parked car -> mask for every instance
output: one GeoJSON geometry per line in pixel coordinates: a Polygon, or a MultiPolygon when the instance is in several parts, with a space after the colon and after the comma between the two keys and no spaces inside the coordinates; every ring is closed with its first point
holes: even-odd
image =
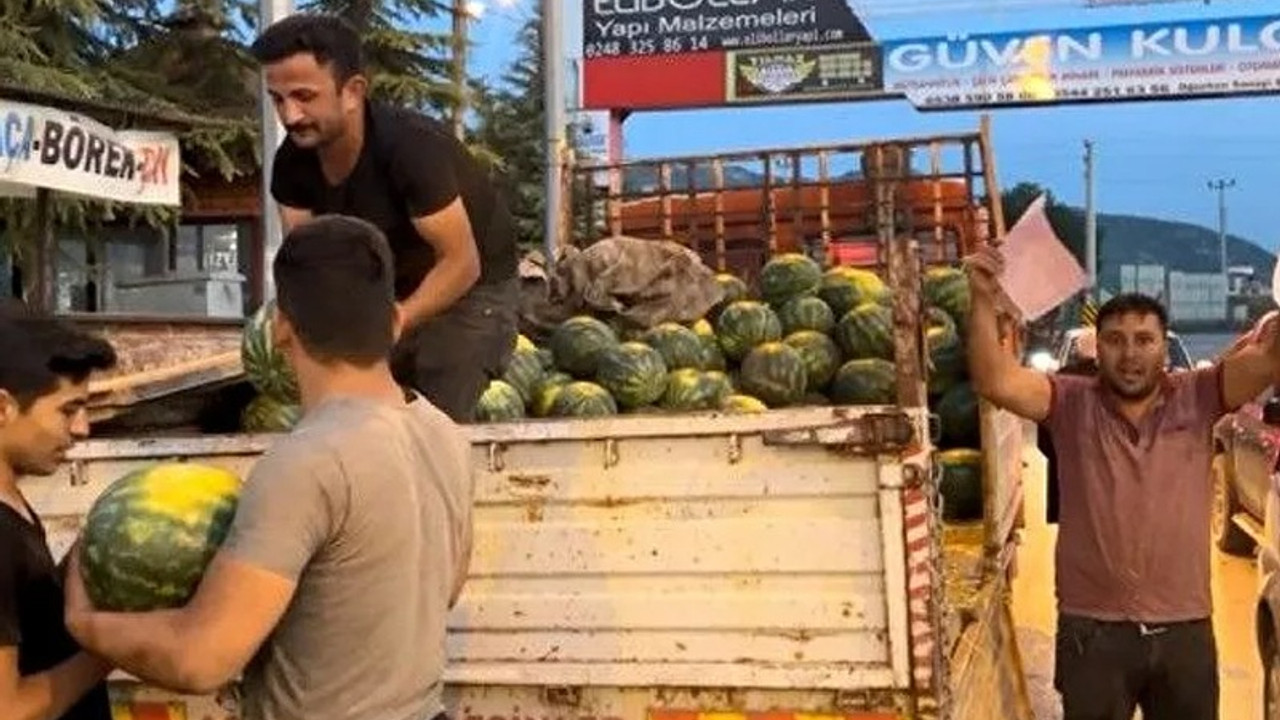
{"type": "Polygon", "coordinates": [[[1214,499],[1211,524],[1215,544],[1222,551],[1232,555],[1251,556],[1262,540],[1268,497],[1280,452],[1280,398],[1269,389],[1253,401],[1220,419],[1214,428],[1213,439],[1215,453],[1212,468],[1214,499]]]}
{"type": "Polygon", "coordinates": [[[1273,396],[1223,419],[1224,434],[1238,438],[1233,456],[1240,456],[1232,471],[1221,476],[1215,474],[1215,489],[1222,487],[1225,493],[1215,493],[1214,528],[1220,547],[1240,548],[1245,544],[1244,535],[1248,535],[1256,547],[1259,591],[1255,622],[1257,646],[1264,671],[1264,718],[1280,718],[1280,570],[1280,473],[1275,472],[1280,454],[1280,397],[1273,396]],[[1261,504],[1262,510],[1258,517],[1253,516],[1256,504],[1261,504]]]}
{"type": "MultiPolygon", "coordinates": [[[[1078,360],[1083,346],[1087,345],[1094,331],[1093,327],[1077,327],[1066,331],[1053,348],[1033,353],[1028,357],[1028,364],[1032,367],[1048,372],[1053,372],[1078,360]]],[[[1172,331],[1167,331],[1168,349],[1168,368],[1178,370],[1185,370],[1206,364],[1208,362],[1194,363],[1178,334],[1172,331]]]]}

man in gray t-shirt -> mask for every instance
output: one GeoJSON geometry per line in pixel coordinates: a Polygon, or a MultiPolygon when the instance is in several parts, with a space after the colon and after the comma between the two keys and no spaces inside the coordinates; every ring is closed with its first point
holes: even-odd
{"type": "Polygon", "coordinates": [[[276,443],[258,462],[247,479],[232,528],[191,602],[181,610],[138,614],[102,613],[89,607],[75,571],[68,590],[68,626],[86,647],[150,682],[187,692],[209,692],[243,672],[244,720],[429,720],[442,713],[441,680],[445,659],[446,616],[461,591],[470,555],[473,478],[468,444],[459,427],[426,400],[397,387],[386,364],[399,316],[392,290],[392,265],[385,239],[373,226],[352,218],[326,216],[292,230],[273,264],[279,300],[275,339],[297,374],[305,415],[293,432],[276,443]]]}

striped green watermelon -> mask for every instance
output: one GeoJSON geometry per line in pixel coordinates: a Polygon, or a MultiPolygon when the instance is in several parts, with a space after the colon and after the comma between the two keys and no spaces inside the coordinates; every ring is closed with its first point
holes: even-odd
{"type": "Polygon", "coordinates": [[[244,324],[241,343],[241,360],[247,379],[259,393],[273,397],[287,404],[299,403],[299,392],[295,374],[283,355],[274,347],[272,326],[276,304],[274,300],[268,300],[244,324]]]}
{"type": "Polygon", "coordinates": [[[829,336],[814,330],[801,330],[788,335],[783,341],[799,353],[805,365],[807,382],[806,390],[811,393],[821,392],[828,384],[841,364],[841,353],[835,342],[829,336]]]}
{"type": "Polygon", "coordinates": [[[788,344],[774,341],[762,344],[751,350],[742,363],[740,378],[742,389],[745,393],[757,398],[772,408],[789,406],[797,403],[804,397],[807,379],[804,359],[799,352],[788,344]]]}
{"type": "Polygon", "coordinates": [[[591,316],[579,315],[564,321],[553,331],[550,343],[556,366],[560,369],[580,379],[591,379],[595,374],[600,353],[607,348],[616,346],[619,342],[615,333],[607,324],[591,316]]]}
{"type": "Polygon", "coordinates": [[[561,387],[553,400],[551,415],[558,417],[601,417],[615,415],[619,412],[616,402],[609,392],[596,383],[584,381],[575,381],[561,387]]]}
{"type": "Polygon", "coordinates": [[[723,400],[735,392],[735,387],[730,377],[725,372],[712,370],[703,372],[702,378],[710,387],[717,406],[721,404],[723,400]]]}
{"type": "Polygon", "coordinates": [[[831,308],[836,317],[842,317],[853,308],[865,302],[887,303],[891,296],[889,290],[882,280],[873,271],[841,266],[830,269],[824,274],[817,293],[831,308]]]}
{"type": "Polygon", "coordinates": [[[926,304],[944,310],[954,321],[963,333],[968,317],[970,300],[968,279],[962,270],[949,267],[937,267],[926,270],[923,280],[923,296],[926,304]]]}
{"type": "Polygon", "coordinates": [[[664,322],[650,329],[641,337],[641,341],[653,348],[659,353],[668,370],[687,368],[701,369],[706,359],[702,342],[695,331],[676,322],[664,322]]]}
{"type": "Polygon", "coordinates": [[[953,521],[977,520],[983,517],[983,456],[980,450],[969,448],[958,448],[936,453],[935,460],[941,469],[941,477],[939,483],[939,492],[942,497],[942,515],[944,520],[953,521]]]}
{"type": "Polygon", "coordinates": [[[964,379],[967,374],[967,363],[965,347],[954,325],[937,325],[926,329],[925,341],[928,363],[927,371],[928,383],[928,391],[931,396],[939,396],[964,379]]]}
{"type": "Polygon", "coordinates": [[[664,409],[684,412],[713,409],[717,407],[720,389],[717,383],[706,377],[706,373],[690,368],[686,368],[669,372],[667,387],[660,403],[664,409]]]}
{"type": "Polygon", "coordinates": [[[525,417],[525,402],[519,390],[508,382],[501,380],[492,380],[480,397],[476,409],[476,421],[482,423],[492,423],[516,420],[525,417]]]}
{"type": "Polygon", "coordinates": [[[954,332],[957,331],[957,325],[953,318],[945,311],[936,307],[927,307],[925,310],[925,325],[926,329],[939,328],[954,332]]]}
{"type": "Polygon", "coordinates": [[[720,408],[725,412],[733,414],[756,413],[763,413],[768,411],[769,407],[758,399],[748,395],[734,394],[725,398],[722,402],[720,408]]]}
{"type": "Polygon", "coordinates": [[[509,363],[501,379],[518,391],[523,403],[527,405],[532,401],[536,389],[546,374],[543,364],[543,360],[536,349],[518,349],[513,354],[509,363]]]}
{"type": "MultiPolygon", "coordinates": [[[[632,409],[652,404],[661,398],[666,388],[667,368],[659,351],[641,342],[626,342],[602,352],[599,361],[596,382],[610,393],[621,408],[632,409]]],[[[681,326],[677,326],[689,333],[696,344],[696,335],[681,326]]]]}
{"type": "Polygon", "coordinates": [[[718,273],[713,277],[723,293],[723,297],[707,314],[708,318],[715,319],[726,306],[738,301],[748,299],[749,295],[749,289],[745,282],[733,275],[725,273],[718,273]]]}
{"type": "Polygon", "coordinates": [[[784,337],[801,330],[811,330],[823,333],[830,333],[835,324],[835,315],[825,301],[815,296],[803,296],[791,300],[779,307],[777,312],[781,323],[784,337]]]}
{"type": "Polygon", "coordinates": [[[864,302],[848,312],[840,319],[833,333],[835,339],[846,359],[875,358],[890,360],[894,358],[894,341],[892,315],[890,308],[874,302],[864,302]]]}
{"type": "Polygon", "coordinates": [[[557,371],[548,374],[538,386],[535,391],[533,400],[529,405],[530,412],[536,417],[550,417],[555,398],[561,388],[575,380],[571,375],[557,371]]]}
{"type": "Polygon", "coordinates": [[[291,430],[301,418],[301,409],[298,404],[284,403],[273,397],[261,394],[254,397],[242,411],[240,424],[242,431],[250,433],[282,433],[291,430]]]}
{"type": "Polygon", "coordinates": [[[702,360],[700,367],[707,370],[723,370],[727,369],[727,363],[714,329],[707,320],[702,319],[693,324],[692,329],[697,336],[702,347],[702,360]]]}
{"type": "Polygon", "coordinates": [[[894,404],[897,399],[896,373],[894,363],[879,358],[852,359],[840,367],[832,381],[829,393],[832,401],[837,405],[894,404]]]}
{"type": "Polygon", "coordinates": [[[782,336],[781,323],[773,309],[764,303],[756,301],[745,300],[736,302],[726,307],[717,320],[717,335],[724,354],[729,360],[740,361],[755,347],[763,343],[780,340],[782,336]]]}
{"type": "Polygon", "coordinates": [[[795,298],[817,293],[823,276],[822,268],[812,259],[800,253],[786,253],[772,258],[762,268],[759,279],[760,295],[763,300],[773,306],[778,307],[795,298]]]}
{"type": "Polygon", "coordinates": [[[939,446],[946,448],[973,447],[981,445],[979,406],[978,398],[970,383],[962,382],[955,385],[944,394],[933,407],[933,411],[939,418],[941,434],[939,446]]]}
{"type": "Polygon", "coordinates": [[[86,518],[80,546],[80,571],[89,598],[97,609],[116,612],[143,612],[181,607],[191,599],[210,561],[226,537],[237,506],[242,483],[239,477],[226,469],[193,463],[154,464],[131,472],[117,479],[96,499],[86,518]]]}

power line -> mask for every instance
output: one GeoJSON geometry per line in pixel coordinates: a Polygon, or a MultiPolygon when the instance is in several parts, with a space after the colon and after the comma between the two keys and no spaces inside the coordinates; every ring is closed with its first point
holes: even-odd
{"type": "Polygon", "coordinates": [[[1215,191],[1218,196],[1218,224],[1221,270],[1225,281],[1228,273],[1227,254],[1227,215],[1226,190],[1236,187],[1236,180],[1231,178],[1209,181],[1208,185],[1209,189],[1215,191]]]}

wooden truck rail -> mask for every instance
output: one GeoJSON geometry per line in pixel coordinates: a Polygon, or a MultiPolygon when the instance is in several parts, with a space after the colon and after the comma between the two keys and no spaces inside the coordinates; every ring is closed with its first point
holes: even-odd
{"type": "Polygon", "coordinates": [[[840,263],[887,267],[887,250],[880,234],[880,206],[891,202],[894,231],[917,238],[926,265],[953,263],[985,236],[991,218],[981,197],[993,191],[985,126],[976,132],[826,145],[632,160],[570,167],[565,219],[577,244],[588,244],[606,235],[677,240],[699,252],[709,267],[741,276],[750,283],[769,256],[782,252],[803,252],[840,263]]]}

